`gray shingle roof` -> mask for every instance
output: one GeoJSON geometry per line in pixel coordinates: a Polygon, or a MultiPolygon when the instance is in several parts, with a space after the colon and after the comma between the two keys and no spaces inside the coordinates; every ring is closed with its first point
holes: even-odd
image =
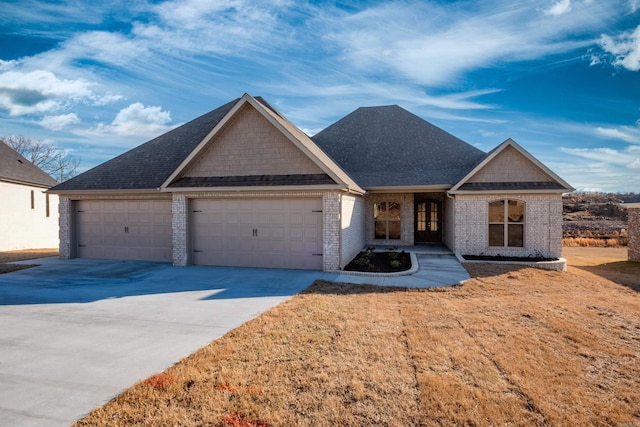
{"type": "Polygon", "coordinates": [[[78,190],[98,190],[117,189],[122,190],[155,189],[161,186],[165,181],[235,104],[238,98],[177,128],[155,138],[119,156],[93,168],[53,188],[53,191],[78,190]]]}
{"type": "Polygon", "coordinates": [[[314,136],[312,140],[339,164],[360,186],[367,187],[436,185],[453,185],[465,176],[486,154],[482,151],[396,105],[391,106],[369,107],[359,108],[345,117],[314,136]]]}
{"type": "Polygon", "coordinates": [[[3,142],[0,140],[0,180],[5,180],[38,186],[47,188],[53,186],[57,183],[54,179],[3,142]]]}
{"type": "Polygon", "coordinates": [[[624,202],[628,204],[633,203],[640,203],[640,193],[632,198],[625,201],[627,202],[624,202]]]}

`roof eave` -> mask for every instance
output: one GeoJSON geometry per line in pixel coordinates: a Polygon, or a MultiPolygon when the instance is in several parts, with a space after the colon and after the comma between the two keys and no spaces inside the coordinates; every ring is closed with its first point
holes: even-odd
{"type": "Polygon", "coordinates": [[[161,193],[160,188],[153,189],[95,189],[87,190],[89,189],[63,190],[56,190],[52,189],[47,191],[47,193],[56,194],[63,196],[84,195],[82,194],[93,195],[114,195],[129,194],[133,195],[140,194],[157,194],[157,195],[161,193]]]}
{"type": "Polygon", "coordinates": [[[447,193],[454,195],[469,195],[492,194],[562,194],[570,192],[574,190],[558,189],[515,189],[511,190],[451,190],[447,193]]]}
{"type": "Polygon", "coordinates": [[[46,189],[53,187],[53,186],[57,184],[50,185],[20,180],[3,177],[0,177],[0,181],[15,184],[28,186],[41,188],[46,189]]]}
{"type": "Polygon", "coordinates": [[[222,192],[258,192],[281,191],[334,191],[339,190],[353,192],[349,188],[344,185],[336,184],[331,185],[289,185],[267,186],[242,186],[198,187],[167,187],[160,190],[163,193],[199,193],[222,192]]]}
{"type": "Polygon", "coordinates": [[[398,186],[379,186],[365,187],[365,190],[369,193],[397,193],[401,192],[405,193],[414,192],[430,192],[445,191],[452,187],[450,186],[452,185],[439,184],[435,185],[420,185],[398,186]]]}

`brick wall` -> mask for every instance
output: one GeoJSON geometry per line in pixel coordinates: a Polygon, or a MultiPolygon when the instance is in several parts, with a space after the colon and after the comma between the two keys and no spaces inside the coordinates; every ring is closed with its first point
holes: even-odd
{"type": "Polygon", "coordinates": [[[340,193],[336,192],[332,192],[323,194],[323,257],[324,271],[331,271],[340,269],[340,234],[341,230],[340,215],[340,193]]]}
{"type": "Polygon", "coordinates": [[[499,195],[456,195],[455,204],[455,252],[461,255],[473,254],[478,255],[539,256],[556,258],[561,257],[562,247],[562,200],[560,194],[511,194],[507,196],[499,195]],[[488,247],[488,202],[507,198],[525,201],[526,205],[525,216],[525,241],[523,248],[488,247]]]}
{"type": "Polygon", "coordinates": [[[281,132],[277,129],[252,106],[246,103],[241,109],[230,124],[204,148],[194,163],[184,175],[189,177],[218,176],[300,174],[319,174],[325,172],[316,164],[281,132]]]}
{"type": "Polygon", "coordinates": [[[75,255],[73,249],[72,238],[73,240],[72,231],[72,202],[68,197],[60,196],[59,199],[59,254],[60,258],[69,259],[75,255]]]}
{"type": "Polygon", "coordinates": [[[364,208],[364,198],[359,196],[347,195],[342,195],[341,200],[341,240],[340,245],[341,251],[340,264],[340,268],[344,268],[365,246],[365,231],[364,208]]]}
{"type": "Polygon", "coordinates": [[[172,257],[174,266],[186,266],[190,263],[189,254],[188,219],[188,199],[182,194],[173,194],[172,205],[172,257]]]}
{"type": "Polygon", "coordinates": [[[628,260],[633,261],[640,262],[640,208],[628,208],[628,233],[629,237],[628,246],[628,260]]]}

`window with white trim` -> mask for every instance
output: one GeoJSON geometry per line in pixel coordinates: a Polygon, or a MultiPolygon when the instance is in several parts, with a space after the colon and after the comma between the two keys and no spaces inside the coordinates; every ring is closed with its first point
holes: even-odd
{"type": "Polygon", "coordinates": [[[525,206],[525,201],[505,199],[489,202],[489,246],[498,247],[524,247],[524,242],[525,206]]]}
{"type": "Polygon", "coordinates": [[[394,202],[382,202],[374,204],[374,227],[375,239],[401,239],[401,207],[400,203],[394,202]]]}

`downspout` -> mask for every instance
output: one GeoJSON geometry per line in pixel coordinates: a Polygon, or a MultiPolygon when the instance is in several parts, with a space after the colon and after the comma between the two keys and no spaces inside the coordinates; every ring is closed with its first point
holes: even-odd
{"type": "Polygon", "coordinates": [[[456,252],[456,234],[455,230],[456,226],[456,215],[455,196],[452,196],[449,191],[444,192],[448,198],[452,200],[453,200],[453,217],[452,226],[453,230],[452,231],[452,237],[453,235],[452,244],[453,248],[450,248],[454,254],[455,256],[456,252]]]}

